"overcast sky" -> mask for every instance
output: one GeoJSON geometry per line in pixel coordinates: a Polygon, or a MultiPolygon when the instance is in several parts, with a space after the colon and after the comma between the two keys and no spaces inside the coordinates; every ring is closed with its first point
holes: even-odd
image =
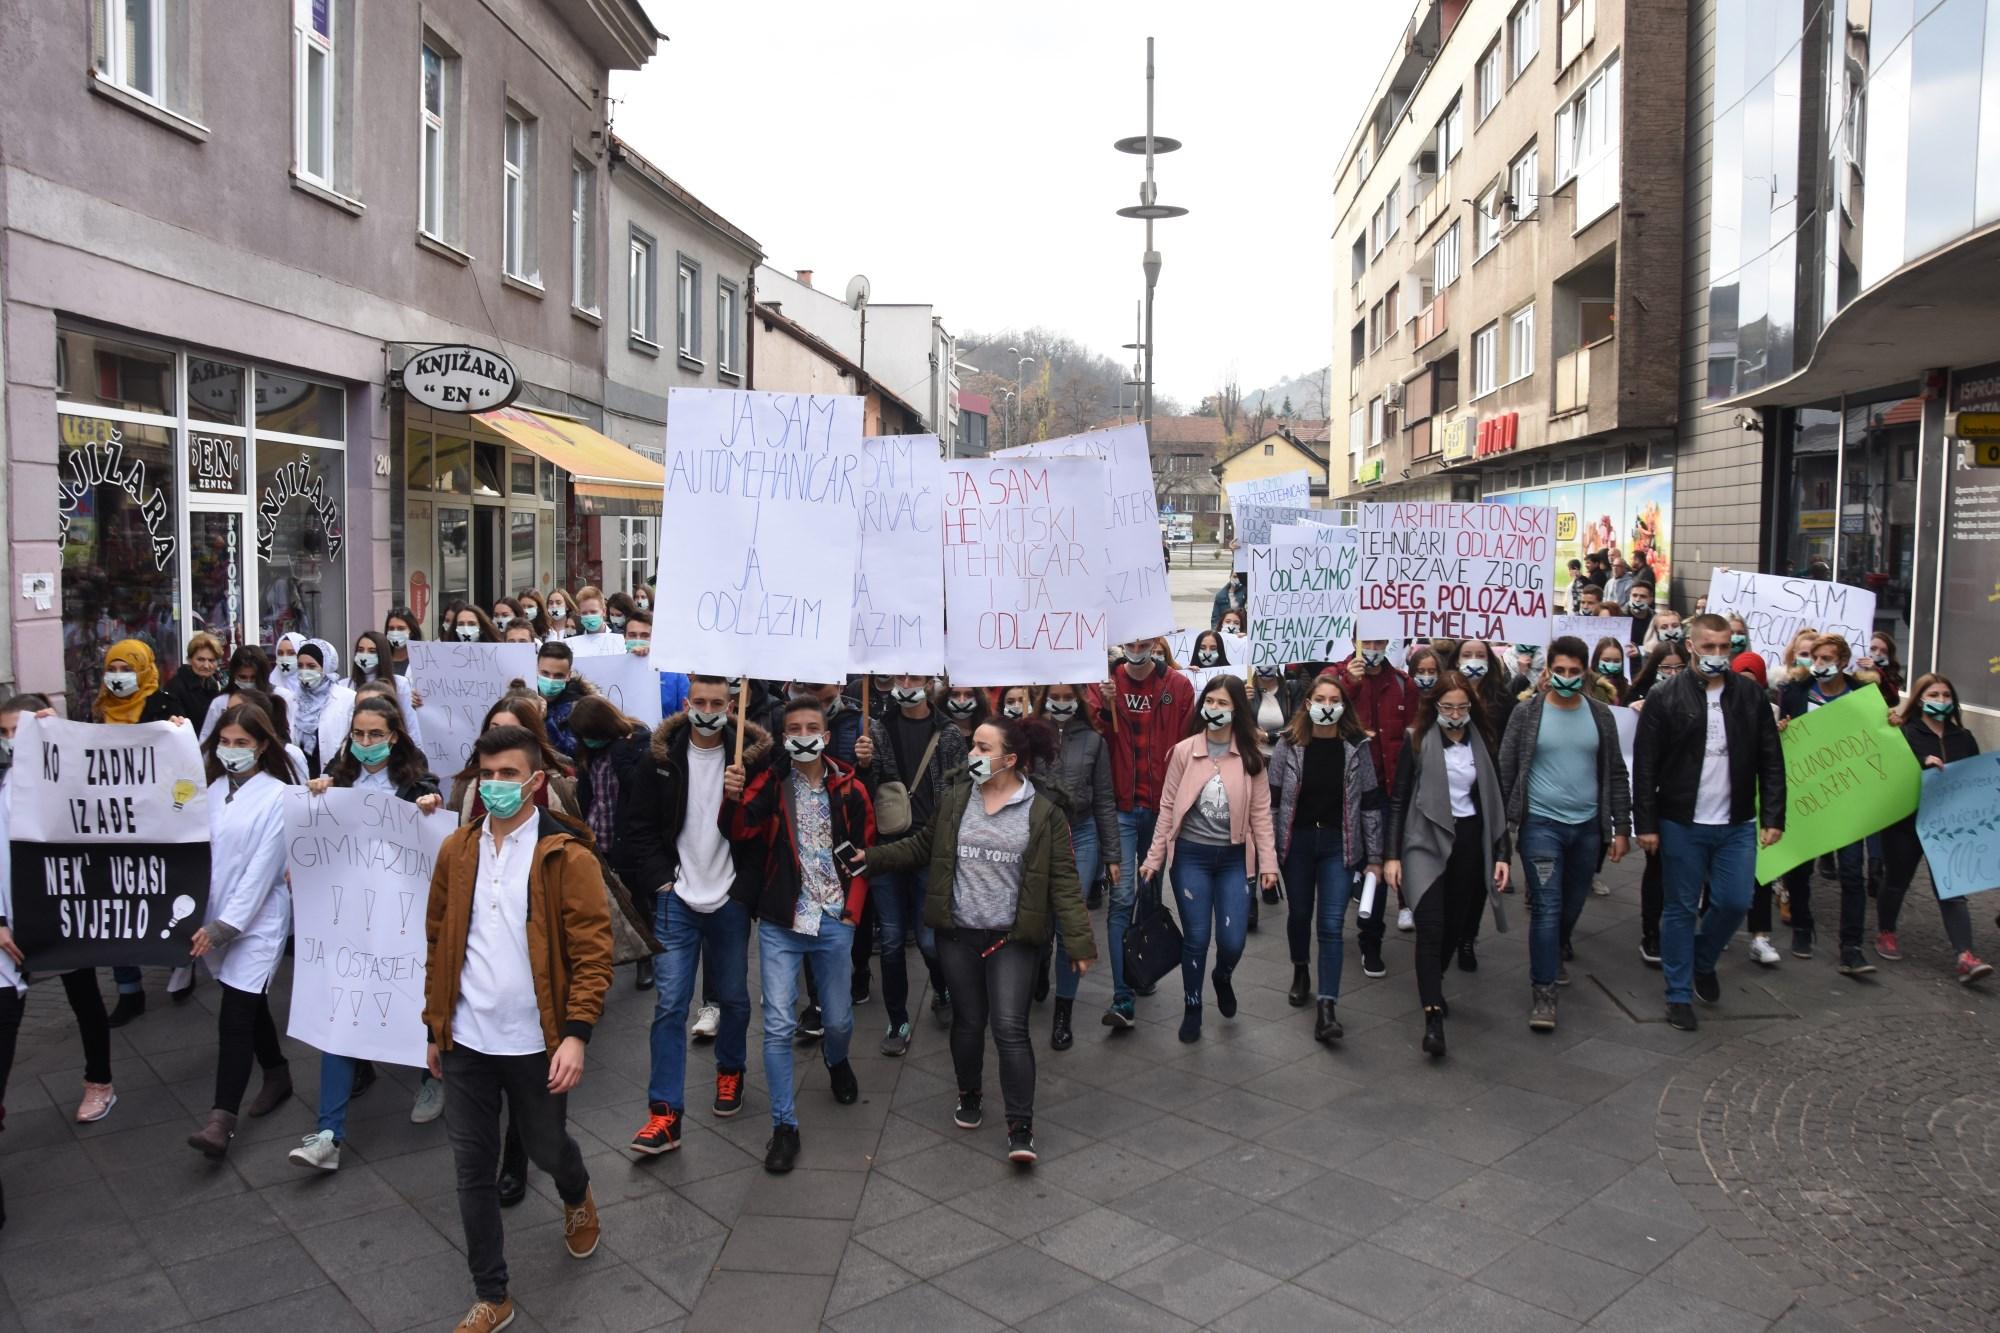
{"type": "Polygon", "coordinates": [[[1160,201],[1190,208],[1188,217],[1155,225],[1164,265],[1156,300],[1157,389],[1190,407],[1232,372],[1247,392],[1330,361],[1333,167],[1410,11],[1397,0],[1240,0],[1235,5],[1026,0],[1012,4],[885,0],[845,4],[780,0],[673,6],[649,4],[670,39],[641,73],[613,77],[615,129],[656,164],[757,239],[776,268],[816,270],[815,285],[839,293],[855,272],[868,275],[876,301],[931,302],[952,333],[1043,325],[1114,356],[1132,337],[1144,224],[1115,216],[1115,208],[1136,202],[1144,161],[1112,151],[1113,140],[1144,132],[1144,37],[1156,36],[1156,132],[1187,144],[1157,165],[1160,201]]]}

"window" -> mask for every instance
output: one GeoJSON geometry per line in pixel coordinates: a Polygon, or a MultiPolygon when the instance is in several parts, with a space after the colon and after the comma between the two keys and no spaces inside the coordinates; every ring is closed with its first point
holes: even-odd
{"type": "Polygon", "coordinates": [[[597,211],[595,169],[584,161],[573,161],[571,179],[571,214],[570,265],[572,305],[580,310],[595,313],[597,309],[597,285],[595,248],[596,236],[595,216],[597,211]]]}
{"type": "Polygon", "coordinates": [[[298,141],[295,147],[295,162],[300,175],[329,188],[333,185],[333,144],[335,121],[335,75],[334,71],[335,17],[333,0],[312,0],[300,17],[307,20],[297,28],[296,101],[295,119],[298,141]]]}
{"type": "Polygon", "coordinates": [[[1438,125],[1438,161],[1442,169],[1458,156],[1463,144],[1463,126],[1462,99],[1454,97],[1438,125]]]}
{"type": "Polygon", "coordinates": [[[503,273],[526,282],[539,282],[539,271],[535,250],[535,203],[539,195],[536,165],[538,122],[524,112],[512,108],[505,116],[503,134],[503,273]]]}
{"type": "Polygon", "coordinates": [[[1475,257],[1481,257],[1493,250],[1499,242],[1500,218],[1500,187],[1497,182],[1480,195],[1476,203],[1475,224],[1475,257]]]}
{"type": "Polygon", "coordinates": [[[1358,283],[1365,274],[1369,258],[1367,251],[1367,237],[1363,235],[1356,237],[1351,251],[1350,279],[1351,283],[1358,283]]]}
{"type": "Polygon", "coordinates": [[[1442,292],[1458,279],[1460,268],[1460,245],[1459,224],[1455,221],[1438,241],[1433,249],[1433,291],[1442,292]]]}
{"type": "Polygon", "coordinates": [[[1578,312],[1579,345],[1587,346],[1612,336],[1615,331],[1615,304],[1611,299],[1597,298],[1580,298],[1578,312]]]}
{"type": "Polygon", "coordinates": [[[1511,47],[1510,80],[1519,77],[1539,52],[1540,32],[1539,0],[1524,0],[1511,13],[1508,23],[1509,42],[1511,47]]]}
{"type": "Polygon", "coordinates": [[[449,243],[456,235],[456,137],[454,96],[457,72],[457,59],[429,40],[422,47],[421,110],[421,190],[420,229],[428,237],[449,243]]]}
{"type": "Polygon", "coordinates": [[[164,105],[166,82],[166,0],[98,0],[94,19],[101,32],[96,66],[100,75],[129,92],[164,105]]]}
{"type": "Polygon", "coordinates": [[[1381,445],[1386,437],[1386,423],[1385,400],[1381,397],[1370,399],[1369,408],[1370,432],[1369,442],[1371,447],[1381,445]]]}
{"type": "Polygon", "coordinates": [[[1512,216],[1516,220],[1530,216],[1537,210],[1539,192],[1539,170],[1538,147],[1532,143],[1509,165],[1507,192],[1512,204],[1512,216]]]}
{"type": "Polygon", "coordinates": [[[735,374],[738,368],[741,325],[738,309],[738,290],[733,284],[719,279],[717,285],[716,311],[717,321],[716,357],[718,370],[725,374],[735,374]]]}
{"type": "Polygon", "coordinates": [[[1351,455],[1358,457],[1366,447],[1368,426],[1368,410],[1363,408],[1355,408],[1350,415],[1349,446],[1351,455]]]}
{"type": "Polygon", "coordinates": [[[1359,366],[1365,358],[1368,350],[1367,344],[1366,322],[1362,320],[1355,323],[1351,331],[1351,365],[1359,366]]]}
{"type": "Polygon", "coordinates": [[[1475,333],[1473,340],[1473,396],[1477,397],[1492,392],[1497,386],[1497,360],[1498,324],[1494,323],[1475,333]]]}
{"type": "Polygon", "coordinates": [[[630,235],[627,295],[630,336],[650,343],[657,343],[656,248],[651,238],[635,230],[630,235]]]}
{"type": "Polygon", "coordinates": [[[1387,237],[1392,238],[1399,233],[1402,211],[1400,197],[1400,182],[1391,183],[1384,205],[1387,217],[1387,237]]]}
{"type": "Polygon", "coordinates": [[[1275,456],[1275,445],[1271,443],[1266,443],[1263,447],[1263,455],[1267,457],[1271,457],[1275,456]]]}
{"type": "Polygon", "coordinates": [[[1621,66],[1613,59],[1594,74],[1577,96],[1558,111],[1556,121],[1556,184],[1576,178],[1575,227],[1580,229],[1617,203],[1620,158],[1618,129],[1621,99],[1621,66]]]}
{"type": "Polygon", "coordinates": [[[700,355],[698,298],[700,290],[700,266],[682,256],[677,262],[677,350],[681,356],[698,360],[700,355]]]}
{"type": "Polygon", "coordinates": [[[1377,301],[1370,309],[1368,320],[1369,336],[1369,345],[1371,349],[1380,348],[1384,338],[1384,307],[1382,301],[1377,301]]]}
{"type": "Polygon", "coordinates": [[[1384,339],[1393,339],[1398,333],[1401,321],[1399,308],[1401,284],[1397,283],[1390,286],[1385,293],[1383,302],[1384,314],[1384,339]]]}
{"type": "Polygon", "coordinates": [[[1481,57],[1476,68],[1475,83],[1475,123],[1482,122],[1498,104],[1502,96],[1501,61],[1501,43],[1497,38],[1481,57]]]}
{"type": "Polygon", "coordinates": [[[1509,382],[1519,380],[1531,375],[1534,369],[1535,337],[1535,311],[1532,303],[1515,312],[1509,317],[1508,346],[1509,382]]]}
{"type": "Polygon", "coordinates": [[[1380,254],[1386,242],[1386,229],[1385,206],[1379,205],[1371,216],[1369,233],[1371,258],[1380,254]]]}

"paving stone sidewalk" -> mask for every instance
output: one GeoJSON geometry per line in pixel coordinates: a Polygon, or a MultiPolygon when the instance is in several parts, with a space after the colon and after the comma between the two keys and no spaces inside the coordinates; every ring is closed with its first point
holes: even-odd
{"type": "MultiPolygon", "coordinates": [[[[1037,1006],[1039,1167],[1009,1166],[998,1116],[972,1135],[951,1126],[954,1085],[944,1034],[922,1018],[908,1060],[879,1059],[880,1002],[858,1009],[859,1105],[836,1106],[816,1054],[800,1052],[801,1168],[781,1179],[760,1169],[769,1116],[755,1031],[745,1112],[723,1123],[696,1109],[678,1154],[636,1162],[621,1148],[642,1120],[650,1002],[623,973],[571,1107],[605,1225],[602,1250],[582,1264],[566,1258],[551,1183],[537,1172],[528,1201],[505,1215],[519,1329],[1014,1329],[1667,1330],[1971,1329],[1999,1324],[1994,997],[1952,983],[1926,891],[1911,894],[1902,961],[1859,983],[1838,977],[1829,956],[1761,971],[1737,948],[1724,965],[1725,1001],[1692,1037],[1663,1025],[1659,975],[1637,959],[1637,859],[1607,873],[1617,892],[1586,907],[1556,1035],[1528,1032],[1523,905],[1510,898],[1511,933],[1485,932],[1478,972],[1448,974],[1450,1056],[1423,1058],[1409,938],[1390,932],[1388,978],[1369,982],[1350,953],[1337,1048],[1311,1042],[1311,1011],[1290,1008],[1283,925],[1268,909],[1237,977],[1242,1013],[1183,1047],[1171,984],[1141,1006],[1141,1027],[1113,1040],[1097,1022],[1106,979],[1086,980],[1075,1049],[1047,1052],[1048,1006],[1037,1006]]],[[[284,1155],[312,1126],[318,1059],[290,1042],[300,1097],[266,1120],[246,1123],[226,1163],[209,1164],[182,1144],[211,1099],[215,986],[182,1008],[166,1005],[153,974],[153,1009],[114,1037],[118,1108],[98,1126],[73,1126],[79,1060],[59,987],[34,989],[0,1145],[9,1221],[0,1238],[0,1329],[448,1329],[470,1300],[443,1126],[408,1122],[415,1071],[391,1071],[357,1104],[338,1175],[306,1177],[284,1155]]],[[[691,1061],[690,1102],[702,1108],[710,1056],[691,1061]]]]}

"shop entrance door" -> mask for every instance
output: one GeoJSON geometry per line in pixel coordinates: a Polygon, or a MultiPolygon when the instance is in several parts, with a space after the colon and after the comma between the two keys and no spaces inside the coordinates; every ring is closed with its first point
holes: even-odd
{"type": "Polygon", "coordinates": [[[466,506],[440,504],[436,508],[438,552],[438,583],[436,591],[436,604],[439,610],[456,602],[471,600],[473,556],[471,510],[466,506]]]}
{"type": "Polygon", "coordinates": [[[222,641],[226,653],[257,639],[247,613],[254,604],[255,561],[250,558],[245,516],[241,510],[194,510],[190,512],[187,554],[189,632],[206,631],[222,641]]]}
{"type": "Polygon", "coordinates": [[[476,604],[489,611],[498,598],[509,595],[510,590],[504,587],[506,570],[507,512],[503,505],[480,504],[475,506],[473,521],[474,536],[473,547],[474,554],[473,581],[476,604]]]}

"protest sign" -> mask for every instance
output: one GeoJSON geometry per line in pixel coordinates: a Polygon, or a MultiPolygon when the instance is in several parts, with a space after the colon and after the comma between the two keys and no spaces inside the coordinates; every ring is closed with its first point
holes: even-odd
{"type": "Polygon", "coordinates": [[[2000,751],[1992,751],[1922,772],[1921,800],[1917,812],[1917,832],[1929,861],[1931,878],[1939,898],[1953,898],[2000,886],[2000,751]]]}
{"type": "Polygon", "coordinates": [[[1233,511],[1235,539],[1237,546],[1233,554],[1233,572],[1244,573],[1249,569],[1247,549],[1254,545],[1267,545],[1275,542],[1274,529],[1276,525],[1308,522],[1314,514],[1325,515],[1325,511],[1314,510],[1303,506],[1290,507],[1254,506],[1246,505],[1233,511]]]}
{"type": "Polygon", "coordinates": [[[50,973],[103,965],[185,965],[194,933],[205,919],[211,874],[206,770],[194,728],[166,722],[112,726],[39,718],[23,712],[15,739],[14,763],[8,774],[13,932],[31,970],[50,973]]]}
{"type": "Polygon", "coordinates": [[[426,910],[433,871],[441,845],[457,822],[448,810],[428,815],[388,793],[334,788],[317,797],[295,787],[285,794],[285,831],[295,942],[288,1034],[324,1052],[421,1068],[427,1038],[422,1019],[426,965],[426,910]]]}
{"type": "Polygon", "coordinates": [[[1301,521],[1288,523],[1273,523],[1270,530],[1270,544],[1292,543],[1329,545],[1344,543],[1347,539],[1338,535],[1349,530],[1343,526],[1311,521],[1301,521]]]}
{"type": "Polygon", "coordinates": [[[1250,659],[1253,670],[1302,662],[1329,662],[1352,654],[1357,600],[1358,534],[1349,528],[1335,544],[1288,544],[1251,547],[1248,604],[1250,659]]]}
{"type": "Polygon", "coordinates": [[[649,658],[622,652],[618,657],[594,657],[584,659],[576,664],[575,673],[626,714],[650,726],[657,726],[662,719],[659,673],[649,658]]]}
{"type": "Polygon", "coordinates": [[[1108,612],[1101,566],[1103,546],[1095,537],[1107,520],[1102,460],[1067,458],[949,461],[944,464],[942,513],[947,617],[946,665],[953,684],[967,686],[1100,682],[1106,673],[1108,612]]]}
{"type": "Polygon", "coordinates": [[[1593,649],[1601,638],[1610,637],[1623,644],[1631,644],[1632,621],[1630,617],[1612,617],[1559,614],[1551,617],[1550,642],[1567,634],[1582,639],[1587,652],[1593,649]]]}
{"type": "Polygon", "coordinates": [[[1764,657],[1772,680],[1777,682],[1791,665],[1787,655],[1791,640],[1803,628],[1844,636],[1857,655],[1866,653],[1874,628],[1876,599],[1874,592],[1827,581],[1713,568],[1706,609],[1721,616],[1740,615],[1747,626],[1751,648],[1764,657]]]}
{"type": "Polygon", "coordinates": [[[669,391],[654,640],[660,668],[707,674],[821,682],[841,681],[848,674],[849,638],[860,543],[857,480],[864,472],[861,398],[675,388],[669,391]]]}
{"type": "Polygon", "coordinates": [[[1550,632],[1553,516],[1549,506],[1411,502],[1362,505],[1359,524],[1360,594],[1357,635],[1360,639],[1479,639],[1546,646],[1550,632]]]}
{"type": "Polygon", "coordinates": [[[495,644],[413,640],[408,644],[409,668],[406,677],[413,692],[424,697],[420,711],[423,751],[432,772],[446,778],[461,771],[469,760],[487,711],[515,680],[522,680],[531,690],[536,676],[536,645],[523,643],[495,644]]]}
{"type": "Polygon", "coordinates": [[[857,477],[855,496],[859,508],[860,548],[850,630],[850,670],[864,674],[936,674],[944,663],[944,605],[940,516],[942,460],[936,435],[898,435],[863,439],[865,462],[857,477]]]}
{"type": "Polygon", "coordinates": [[[1102,566],[1108,601],[1107,633],[1112,642],[1122,643],[1167,632],[1175,625],[1160,542],[1155,498],[1145,427],[1136,424],[1044,441],[1001,451],[995,457],[1080,457],[1100,459],[1108,465],[1105,475],[1106,498],[1111,509],[1102,566]]]}
{"type": "Polygon", "coordinates": [[[1757,882],[1773,883],[1781,874],[1820,855],[1848,845],[1908,815],[1918,807],[1921,769],[1906,740],[1888,720],[1886,706],[1878,689],[1872,684],[1848,690],[1842,697],[1806,715],[1790,719],[1780,738],[1787,783],[1785,833],[1777,844],[1757,850],[1757,882]]]}
{"type": "Polygon", "coordinates": [[[621,655],[627,652],[623,633],[602,632],[595,634],[582,634],[562,641],[570,650],[573,658],[582,658],[621,655]]]}
{"type": "Polygon", "coordinates": [[[1305,470],[1299,469],[1274,476],[1227,484],[1225,488],[1232,514],[1248,507],[1306,508],[1310,503],[1310,474],[1305,470]]]}
{"type": "Polygon", "coordinates": [[[1613,720],[1616,727],[1621,755],[1626,768],[1629,788],[1633,780],[1634,764],[1634,751],[1637,729],[1640,715],[1629,706],[1612,706],[1611,711],[1613,720]]]}

